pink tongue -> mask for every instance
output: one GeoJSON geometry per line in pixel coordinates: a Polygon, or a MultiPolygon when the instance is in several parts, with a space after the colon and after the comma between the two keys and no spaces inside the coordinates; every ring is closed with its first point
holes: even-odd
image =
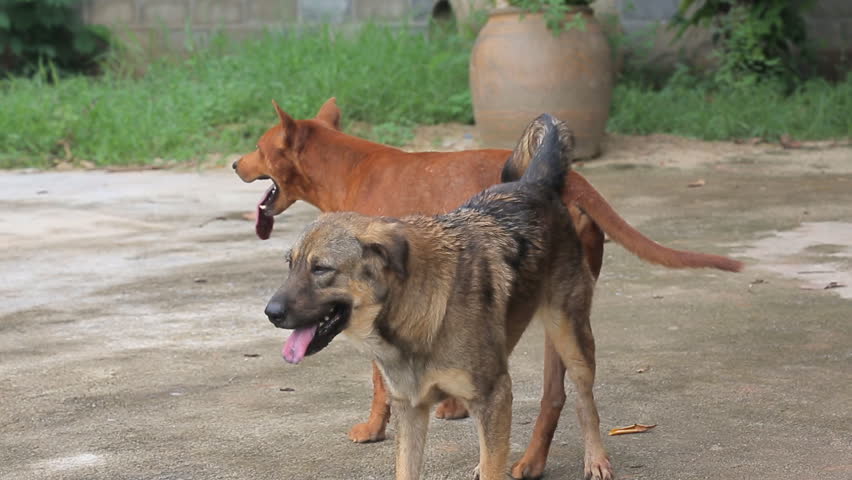
{"type": "Polygon", "coordinates": [[[290,363],[295,364],[299,363],[304,357],[309,345],[315,334],[317,329],[317,325],[309,327],[294,330],[288,338],[282,349],[282,355],[285,360],[290,363]]]}

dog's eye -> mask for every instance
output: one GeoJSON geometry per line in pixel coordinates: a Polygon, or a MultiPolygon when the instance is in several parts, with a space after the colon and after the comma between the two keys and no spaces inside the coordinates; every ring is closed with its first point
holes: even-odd
{"type": "Polygon", "coordinates": [[[318,265],[314,265],[311,269],[311,272],[316,275],[321,275],[332,271],[334,270],[330,267],[317,264],[318,265]]]}

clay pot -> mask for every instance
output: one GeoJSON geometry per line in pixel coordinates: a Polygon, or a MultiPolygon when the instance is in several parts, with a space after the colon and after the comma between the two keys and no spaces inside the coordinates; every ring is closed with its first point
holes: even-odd
{"type": "Polygon", "coordinates": [[[524,13],[516,8],[495,9],[478,36],[471,56],[470,77],[474,115],[483,146],[495,148],[512,148],[526,125],[539,114],[547,112],[566,122],[574,132],[577,143],[575,158],[588,158],[598,155],[610,108],[613,83],[612,59],[609,45],[601,27],[589,7],[577,7],[567,14],[583,16],[585,29],[573,27],[556,36],[547,28],[541,14],[524,13]]]}

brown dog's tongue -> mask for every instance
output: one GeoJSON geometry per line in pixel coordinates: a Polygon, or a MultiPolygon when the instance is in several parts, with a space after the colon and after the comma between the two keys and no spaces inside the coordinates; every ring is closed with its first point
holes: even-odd
{"type": "Polygon", "coordinates": [[[256,223],[255,227],[257,236],[261,239],[265,240],[269,238],[274,224],[274,217],[267,216],[260,208],[258,205],[256,223]]]}
{"type": "Polygon", "coordinates": [[[274,224],[274,217],[266,215],[264,211],[261,207],[269,201],[275,187],[273,184],[266,192],[257,206],[256,217],[256,234],[260,239],[265,240],[269,238],[274,224]]]}

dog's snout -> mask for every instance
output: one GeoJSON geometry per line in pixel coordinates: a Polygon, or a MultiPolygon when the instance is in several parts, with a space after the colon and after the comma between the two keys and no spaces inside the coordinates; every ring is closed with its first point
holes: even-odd
{"type": "Polygon", "coordinates": [[[235,171],[237,169],[239,161],[239,158],[232,163],[232,167],[235,171]]]}
{"type": "Polygon", "coordinates": [[[278,326],[285,320],[287,315],[286,306],[284,302],[273,298],[267,305],[265,309],[265,313],[270,321],[275,325],[278,326]]]}

